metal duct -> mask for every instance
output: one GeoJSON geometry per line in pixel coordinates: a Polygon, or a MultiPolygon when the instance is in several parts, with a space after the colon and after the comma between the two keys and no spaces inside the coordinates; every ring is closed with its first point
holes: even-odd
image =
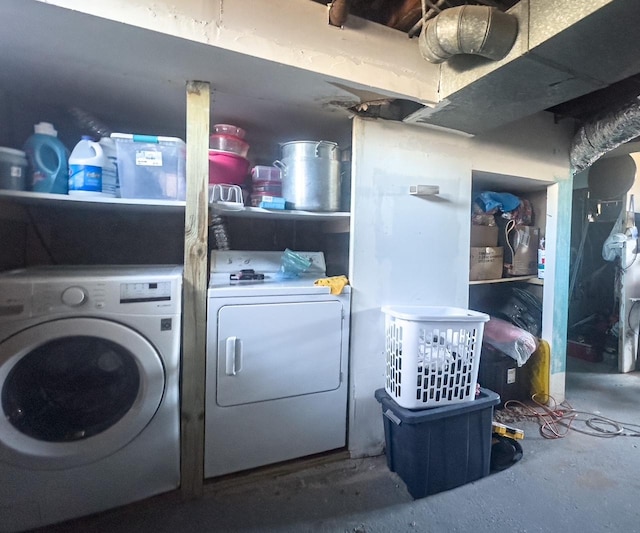
{"type": "Polygon", "coordinates": [[[494,60],[498,60],[504,58],[512,48],[518,33],[518,23],[515,16],[502,12],[495,8],[486,6],[465,5],[444,10],[435,17],[427,21],[419,38],[419,46],[422,57],[433,63],[442,63],[454,55],[461,54],[474,54],[494,60]]]}
{"type": "Polygon", "coordinates": [[[637,97],[633,102],[618,110],[611,112],[600,119],[583,125],[578,131],[572,141],[570,153],[570,160],[574,174],[587,168],[603,155],[624,143],[640,136],[640,97],[637,97]]]}

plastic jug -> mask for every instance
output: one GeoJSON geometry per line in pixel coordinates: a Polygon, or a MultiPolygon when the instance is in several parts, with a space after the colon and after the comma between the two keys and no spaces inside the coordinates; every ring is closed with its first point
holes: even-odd
{"type": "Polygon", "coordinates": [[[102,170],[102,190],[103,196],[120,197],[120,191],[117,168],[117,148],[114,140],[108,137],[101,137],[99,143],[103,150],[105,158],[105,165],[102,170]]]}
{"type": "Polygon", "coordinates": [[[51,123],[41,122],[34,126],[34,134],[27,139],[24,148],[30,167],[27,183],[29,189],[36,192],[66,194],[68,189],[68,151],[64,145],[57,137],[57,132],[51,123]]]}
{"type": "Polygon", "coordinates": [[[106,196],[102,191],[102,178],[103,168],[107,165],[107,161],[103,148],[99,143],[94,141],[88,136],[83,136],[81,140],[75,146],[69,158],[69,170],[68,187],[70,195],[97,196],[106,196]]]}

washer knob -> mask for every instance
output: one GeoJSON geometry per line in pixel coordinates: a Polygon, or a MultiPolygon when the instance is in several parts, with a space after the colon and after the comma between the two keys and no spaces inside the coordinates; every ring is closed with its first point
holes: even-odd
{"type": "Polygon", "coordinates": [[[85,302],[86,298],[86,292],[81,287],[73,286],[64,290],[61,297],[63,303],[71,307],[75,307],[79,306],[85,302]]]}

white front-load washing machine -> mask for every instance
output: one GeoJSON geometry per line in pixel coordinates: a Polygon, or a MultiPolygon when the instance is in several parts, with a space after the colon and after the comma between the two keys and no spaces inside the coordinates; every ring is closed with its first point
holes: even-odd
{"type": "Polygon", "coordinates": [[[177,488],[180,482],[179,424],[179,388],[181,321],[182,268],[175,266],[41,267],[0,274],[0,517],[0,531],[16,531],[42,526],[112,508],[177,488]]]}

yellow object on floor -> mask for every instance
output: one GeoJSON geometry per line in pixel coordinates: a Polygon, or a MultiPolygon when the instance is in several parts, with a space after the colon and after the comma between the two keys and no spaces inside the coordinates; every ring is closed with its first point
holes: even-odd
{"type": "Polygon", "coordinates": [[[315,285],[324,286],[329,286],[331,294],[336,295],[341,294],[345,286],[349,284],[347,277],[343,275],[339,276],[336,276],[324,278],[319,279],[314,282],[315,285]]]}
{"type": "Polygon", "coordinates": [[[531,396],[536,395],[543,400],[549,396],[550,392],[549,375],[550,377],[550,347],[547,341],[540,339],[537,350],[533,353],[528,363],[530,375],[531,396]]]}
{"type": "Polygon", "coordinates": [[[524,438],[524,432],[520,429],[516,428],[500,423],[493,421],[492,424],[492,432],[499,435],[508,437],[519,440],[524,438]]]}

